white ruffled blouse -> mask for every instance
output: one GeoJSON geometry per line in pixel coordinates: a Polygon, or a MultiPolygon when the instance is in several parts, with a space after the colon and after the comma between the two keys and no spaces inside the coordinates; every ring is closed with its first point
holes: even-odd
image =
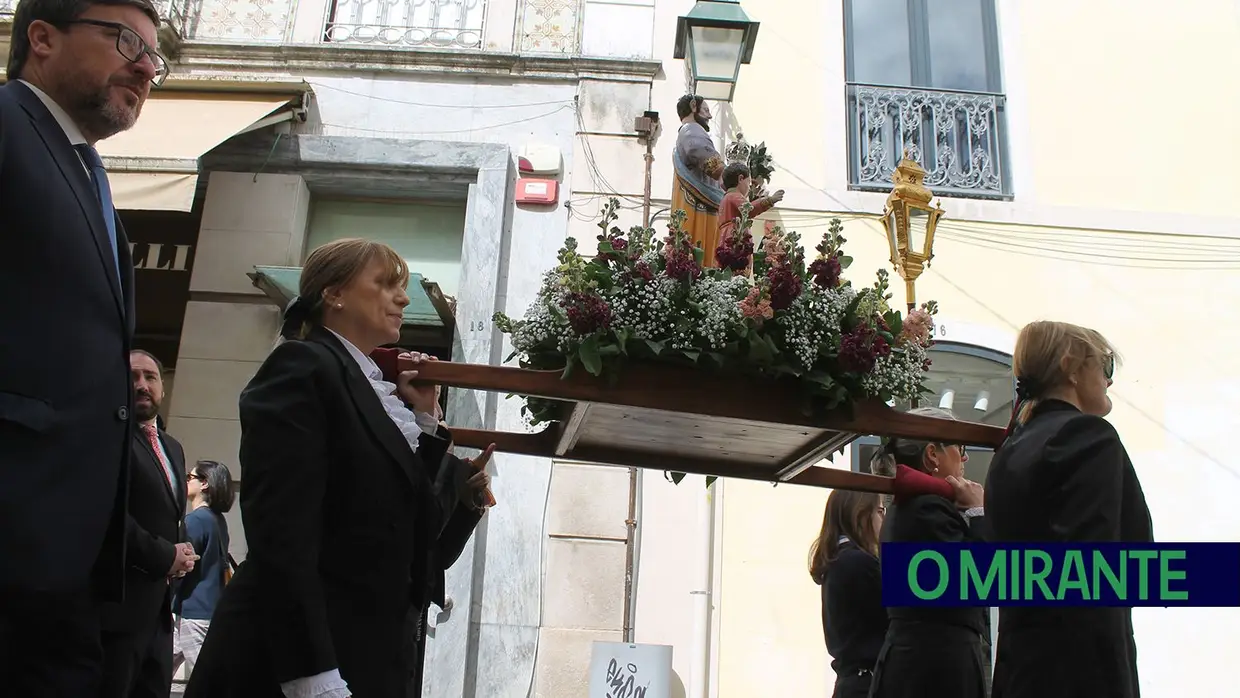
{"type": "Polygon", "coordinates": [[[412,451],[417,452],[420,434],[424,433],[433,435],[437,432],[439,421],[434,415],[426,413],[415,413],[408,408],[396,392],[397,386],[393,383],[383,380],[382,372],[370,357],[364,354],[344,337],[332,331],[355,361],[375,392],[390,420],[400,429],[412,451]]]}

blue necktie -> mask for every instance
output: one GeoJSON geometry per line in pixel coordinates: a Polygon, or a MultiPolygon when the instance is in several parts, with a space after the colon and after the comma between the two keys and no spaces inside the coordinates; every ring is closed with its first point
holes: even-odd
{"type": "Polygon", "coordinates": [[[119,285],[121,278],[119,268],[119,262],[116,223],[116,216],[110,187],[102,160],[94,147],[88,144],[80,144],[75,147],[88,169],[102,207],[102,211],[108,234],[119,285]]]}

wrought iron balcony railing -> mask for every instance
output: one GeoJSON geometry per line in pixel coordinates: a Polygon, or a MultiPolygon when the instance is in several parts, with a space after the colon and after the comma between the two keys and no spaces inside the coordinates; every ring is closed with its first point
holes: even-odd
{"type": "Polygon", "coordinates": [[[424,46],[446,48],[481,48],[486,10],[486,0],[333,0],[330,5],[323,38],[326,42],[375,44],[393,46],[424,46]]]}
{"type": "Polygon", "coordinates": [[[924,183],[937,194],[976,198],[1009,198],[1011,194],[1005,169],[1004,96],[1000,94],[848,83],[848,95],[850,130],[850,184],[857,190],[890,191],[892,172],[905,151],[928,171],[924,183]]]}

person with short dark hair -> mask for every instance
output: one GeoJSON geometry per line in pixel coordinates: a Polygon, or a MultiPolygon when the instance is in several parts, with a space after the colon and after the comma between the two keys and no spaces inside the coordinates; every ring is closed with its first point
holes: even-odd
{"type": "Polygon", "coordinates": [[[159,15],[149,0],[20,0],[13,16],[6,84],[0,87],[0,259],[0,388],[0,684],[8,695],[78,698],[97,696],[103,669],[99,602],[121,600],[126,582],[127,487],[133,427],[129,358],[134,326],[133,270],[127,241],[95,143],[133,126],[152,87],[167,74],[167,63],[155,50],[159,15]]]}
{"type": "Polygon", "coordinates": [[[211,460],[199,460],[187,474],[186,483],[189,512],[185,519],[186,534],[200,560],[181,582],[174,603],[173,611],[178,620],[174,641],[174,663],[184,662],[187,677],[191,675],[216,606],[231,573],[231,563],[229,552],[230,538],[225,514],[232,509],[235,498],[231,473],[225,464],[211,460]]]}
{"type": "Polygon", "coordinates": [[[172,584],[193,569],[197,557],[185,538],[183,519],[187,500],[184,487],[185,457],[181,443],[158,427],[157,420],[164,399],[162,365],[151,353],[134,349],[130,356],[134,398],[132,448],[126,529],[127,562],[123,603],[105,602],[101,607],[101,620],[104,667],[100,698],[148,698],[169,696],[172,677],[172,584]]]}

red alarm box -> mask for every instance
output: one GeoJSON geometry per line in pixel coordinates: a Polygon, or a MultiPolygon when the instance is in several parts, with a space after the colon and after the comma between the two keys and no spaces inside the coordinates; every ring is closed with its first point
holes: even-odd
{"type": "Polygon", "coordinates": [[[552,179],[520,178],[517,183],[516,192],[516,202],[528,204],[556,204],[558,200],[558,182],[552,179]]]}

